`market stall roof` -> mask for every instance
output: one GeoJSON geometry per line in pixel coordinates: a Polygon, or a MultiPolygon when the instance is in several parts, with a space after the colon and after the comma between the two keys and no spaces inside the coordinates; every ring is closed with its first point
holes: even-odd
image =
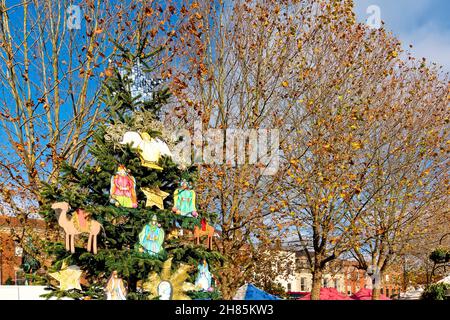
{"type": "MultiPolygon", "coordinates": [[[[372,289],[364,288],[363,288],[351,296],[352,299],[357,300],[372,300],[372,289]]],[[[380,296],[380,300],[392,300],[385,296],[386,295],[381,294],[380,296]]]]}
{"type": "Polygon", "coordinates": [[[437,282],[438,283],[450,284],[450,275],[446,277],[437,282]]]}
{"type": "Polygon", "coordinates": [[[416,289],[411,289],[405,292],[406,293],[401,293],[399,299],[402,300],[419,300],[421,297],[423,293],[424,289],[420,288],[416,289]]]}
{"type": "MultiPolygon", "coordinates": [[[[333,288],[321,288],[320,291],[320,300],[352,300],[351,298],[345,295],[338,292],[337,289],[333,288]]],[[[307,294],[298,300],[310,300],[311,298],[311,293],[307,294]]]]}
{"type": "Polygon", "coordinates": [[[233,299],[234,300],[281,300],[281,299],[262,290],[258,288],[251,284],[245,284],[239,288],[236,294],[233,299]]]}

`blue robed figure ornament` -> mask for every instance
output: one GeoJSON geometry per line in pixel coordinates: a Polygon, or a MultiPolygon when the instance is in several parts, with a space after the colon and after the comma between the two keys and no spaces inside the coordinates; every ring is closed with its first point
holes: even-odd
{"type": "Polygon", "coordinates": [[[141,247],[141,251],[144,251],[153,256],[159,254],[163,250],[162,246],[164,239],[164,235],[165,235],[164,231],[158,223],[156,215],[153,215],[151,223],[145,225],[143,229],[139,235],[139,243],[141,247]]]}
{"type": "Polygon", "coordinates": [[[211,290],[212,286],[212,276],[209,270],[208,262],[204,259],[198,266],[198,273],[195,281],[195,285],[198,289],[203,291],[207,291],[211,290]]]}

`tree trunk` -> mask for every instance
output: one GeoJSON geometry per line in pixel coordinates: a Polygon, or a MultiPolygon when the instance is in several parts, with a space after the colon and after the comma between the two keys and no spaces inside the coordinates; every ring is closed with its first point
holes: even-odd
{"type": "Polygon", "coordinates": [[[381,293],[381,289],[383,285],[383,272],[381,271],[379,271],[378,275],[374,274],[374,278],[372,281],[372,300],[380,300],[381,293]]]}
{"type": "Polygon", "coordinates": [[[380,300],[381,292],[380,288],[376,287],[373,287],[372,290],[372,300],[380,300]]]}
{"type": "Polygon", "coordinates": [[[315,268],[313,272],[312,285],[311,296],[311,300],[320,300],[320,293],[322,277],[322,270],[318,268],[315,268]]]}

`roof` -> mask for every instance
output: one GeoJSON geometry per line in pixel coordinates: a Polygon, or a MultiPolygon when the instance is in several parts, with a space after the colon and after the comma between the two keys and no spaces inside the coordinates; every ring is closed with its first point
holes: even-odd
{"type": "MultiPolygon", "coordinates": [[[[351,296],[352,299],[357,300],[372,300],[372,290],[367,288],[363,288],[351,296]]],[[[378,300],[390,300],[389,298],[382,294],[380,294],[380,299],[378,300]]]]}
{"type": "Polygon", "coordinates": [[[281,299],[262,290],[258,288],[253,285],[248,283],[239,288],[236,294],[233,299],[234,300],[281,300],[281,299]]]}
{"type": "Polygon", "coordinates": [[[6,232],[10,231],[11,228],[18,228],[29,227],[40,230],[45,230],[46,228],[46,224],[44,220],[38,219],[28,219],[25,221],[21,221],[19,218],[10,216],[0,215],[0,232],[6,232]]]}
{"type": "MultiPolygon", "coordinates": [[[[320,300],[352,300],[351,298],[338,292],[337,289],[333,288],[321,288],[320,291],[320,300]]],[[[297,300],[311,300],[311,293],[307,293],[305,296],[297,300]]]]}
{"type": "Polygon", "coordinates": [[[446,277],[437,282],[438,283],[450,284],[450,275],[446,277]]]}

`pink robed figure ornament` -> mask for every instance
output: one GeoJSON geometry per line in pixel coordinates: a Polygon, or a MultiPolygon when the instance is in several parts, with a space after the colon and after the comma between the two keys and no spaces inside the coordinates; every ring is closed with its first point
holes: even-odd
{"type": "Polygon", "coordinates": [[[111,188],[110,193],[113,204],[114,203],[118,206],[129,208],[137,208],[136,186],[135,178],[128,174],[127,169],[121,164],[118,168],[117,174],[111,178],[111,188]]]}

